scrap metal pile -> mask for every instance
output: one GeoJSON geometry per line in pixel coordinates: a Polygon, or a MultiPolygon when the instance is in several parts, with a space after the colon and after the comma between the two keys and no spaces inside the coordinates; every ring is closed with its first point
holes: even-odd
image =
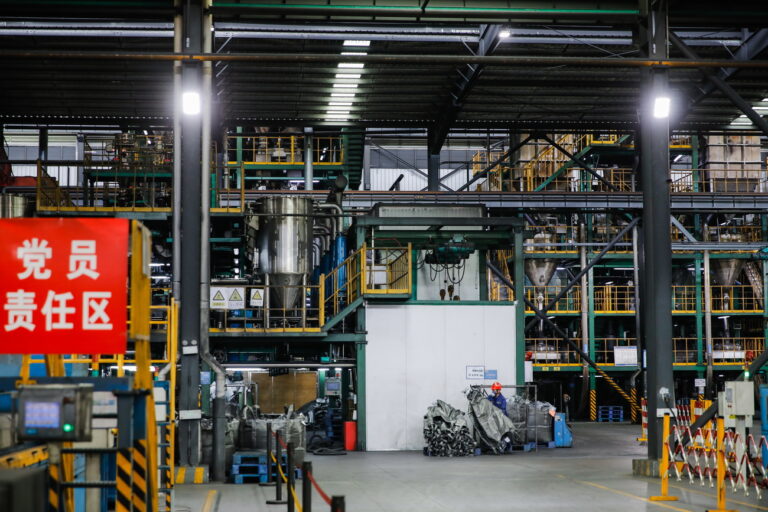
{"type": "Polygon", "coordinates": [[[474,432],[472,419],[465,413],[438,399],[435,405],[429,407],[424,419],[425,454],[446,457],[472,455],[475,449],[474,432]]]}
{"type": "Polygon", "coordinates": [[[554,409],[548,402],[532,401],[526,398],[513,395],[507,402],[506,414],[490,402],[480,386],[472,386],[466,392],[468,403],[468,409],[466,413],[440,400],[428,408],[424,421],[425,455],[450,457],[472,455],[477,447],[487,453],[499,454],[507,451],[513,446],[520,446],[530,443],[550,443],[553,439],[552,416],[554,409]]]}

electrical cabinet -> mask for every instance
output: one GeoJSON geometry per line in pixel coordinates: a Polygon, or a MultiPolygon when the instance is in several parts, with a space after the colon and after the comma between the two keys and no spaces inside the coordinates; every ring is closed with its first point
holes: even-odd
{"type": "Polygon", "coordinates": [[[722,417],[727,418],[734,416],[753,416],[755,411],[754,404],[754,383],[750,381],[734,381],[725,383],[725,388],[722,394],[722,398],[719,402],[719,413],[722,417]]]}

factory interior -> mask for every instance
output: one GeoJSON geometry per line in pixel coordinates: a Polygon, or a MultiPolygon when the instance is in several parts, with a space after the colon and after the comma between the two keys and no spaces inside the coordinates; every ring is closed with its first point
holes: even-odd
{"type": "Polygon", "coordinates": [[[768,4],[703,0],[0,0],[0,458],[0,512],[445,512],[534,511],[768,511],[768,118],[768,4]]]}

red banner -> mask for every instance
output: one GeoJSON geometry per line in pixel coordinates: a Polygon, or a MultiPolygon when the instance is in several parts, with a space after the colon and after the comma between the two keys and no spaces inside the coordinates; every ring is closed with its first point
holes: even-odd
{"type": "Polygon", "coordinates": [[[128,257],[129,220],[125,219],[58,218],[53,219],[24,218],[20,219],[0,219],[0,332],[0,354],[108,354],[125,353],[127,337],[128,257]]]}

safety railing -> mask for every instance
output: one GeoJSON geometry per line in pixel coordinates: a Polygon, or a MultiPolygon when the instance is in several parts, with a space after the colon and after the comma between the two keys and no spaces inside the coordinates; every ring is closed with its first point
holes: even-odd
{"type": "Polygon", "coordinates": [[[211,182],[211,196],[210,211],[214,213],[239,213],[244,211],[246,204],[245,196],[246,184],[246,172],[243,164],[235,166],[215,166],[212,171],[211,182]]]}
{"type": "MultiPolygon", "coordinates": [[[[534,365],[554,365],[558,366],[563,365],[577,365],[581,364],[579,355],[570,345],[560,338],[526,338],[526,359],[532,361],[534,365]]],[[[581,347],[581,338],[570,338],[576,343],[581,347]]]]}
{"type": "Polygon", "coordinates": [[[628,361],[616,360],[616,348],[620,349],[628,347],[637,347],[637,339],[628,337],[613,337],[609,338],[594,338],[594,351],[593,355],[596,363],[606,365],[615,365],[619,363],[624,365],[628,365],[628,361]]]}
{"type": "MultiPolygon", "coordinates": [[[[540,310],[547,306],[564,288],[560,286],[525,286],[526,298],[530,301],[540,310]]],[[[551,313],[579,313],[581,310],[581,287],[577,285],[570,288],[562,298],[560,299],[550,308],[547,311],[551,313]]],[[[525,313],[533,313],[533,310],[527,307],[525,313]]]]}
{"type": "Polygon", "coordinates": [[[331,272],[320,277],[321,297],[323,297],[323,308],[324,318],[328,319],[337,315],[345,308],[364,295],[410,295],[412,288],[412,244],[401,247],[372,247],[364,245],[354,252],[331,272]]]}
{"type": "Polygon", "coordinates": [[[594,312],[600,314],[625,313],[635,313],[635,285],[599,285],[594,287],[594,312]]]}
{"type": "Polygon", "coordinates": [[[726,225],[706,226],[704,230],[704,241],[729,242],[758,242],[763,240],[762,226],[758,225],[726,225]]]}
{"type": "Polygon", "coordinates": [[[732,337],[730,338],[713,338],[713,348],[712,353],[713,363],[718,364],[734,364],[743,365],[752,361],[754,358],[765,350],[765,339],[761,337],[732,337]]]}
{"type": "Polygon", "coordinates": [[[696,286],[690,285],[672,285],[672,313],[695,313],[697,307],[696,303],[697,301],[696,286]]]}
{"type": "MultiPolygon", "coordinates": [[[[229,164],[242,164],[254,166],[303,165],[305,160],[305,140],[304,135],[259,136],[231,135],[227,137],[227,157],[229,164]]],[[[340,165],[344,163],[344,146],[342,137],[328,137],[314,136],[312,144],[313,158],[313,165],[340,165]]]]}
{"type": "Polygon", "coordinates": [[[764,169],[701,169],[672,169],[670,172],[672,192],[698,192],[721,193],[755,193],[768,191],[768,170],[764,169]]]}
{"type": "Polygon", "coordinates": [[[712,313],[759,313],[763,312],[762,299],[755,292],[754,288],[750,285],[736,285],[728,286],[717,285],[712,286],[711,301],[710,305],[712,313]]]}
{"type": "Polygon", "coordinates": [[[319,332],[323,324],[323,304],[319,301],[321,285],[298,285],[290,286],[261,285],[257,286],[212,286],[210,304],[210,333],[230,332],[255,333],[280,332],[319,332]]]}
{"type": "Polygon", "coordinates": [[[699,351],[698,353],[699,344],[697,338],[693,337],[676,337],[672,339],[673,359],[673,363],[677,365],[695,365],[699,360],[699,351]]]}

